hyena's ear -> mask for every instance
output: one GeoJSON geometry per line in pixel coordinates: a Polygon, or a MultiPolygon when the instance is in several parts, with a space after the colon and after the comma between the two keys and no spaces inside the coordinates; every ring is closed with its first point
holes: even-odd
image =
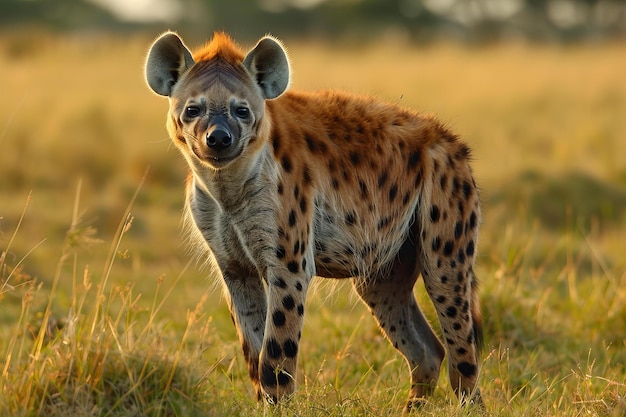
{"type": "Polygon", "coordinates": [[[147,58],[145,69],[146,80],[151,89],[157,94],[165,96],[170,96],[174,86],[184,72],[194,64],[193,57],[178,35],[172,32],[166,32],[157,39],[152,45],[147,58]]]}
{"type": "Polygon", "coordinates": [[[243,62],[244,66],[260,87],[265,99],[273,99],[285,92],[289,84],[290,78],[290,70],[288,58],[285,50],[279,41],[272,37],[268,36],[261,39],[254,48],[248,53],[243,62]]]}

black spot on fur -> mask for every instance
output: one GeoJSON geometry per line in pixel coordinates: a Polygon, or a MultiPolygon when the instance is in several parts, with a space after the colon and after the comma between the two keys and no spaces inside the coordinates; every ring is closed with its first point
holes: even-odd
{"type": "Polygon", "coordinates": [[[273,314],[272,316],[273,324],[277,327],[282,327],[286,322],[286,317],[284,313],[280,310],[276,310],[273,314]]]}
{"type": "Polygon", "coordinates": [[[458,322],[455,322],[453,325],[453,329],[457,331],[461,329],[462,325],[458,322]]]}
{"type": "Polygon", "coordinates": [[[384,171],[379,175],[378,180],[378,187],[381,188],[384,186],[388,178],[388,174],[387,171],[384,171]]]}
{"type": "Polygon", "coordinates": [[[302,291],[303,287],[301,282],[299,281],[297,281],[295,285],[295,287],[298,291],[302,291]]]}
{"type": "Polygon", "coordinates": [[[285,171],[285,172],[290,173],[292,170],[292,163],[289,157],[285,155],[284,157],[283,155],[281,162],[282,166],[285,171]]]}
{"type": "Polygon", "coordinates": [[[281,146],[281,138],[279,133],[275,131],[272,140],[272,144],[274,151],[274,153],[277,153],[281,146]]]}
{"type": "Polygon", "coordinates": [[[303,304],[299,304],[297,307],[297,311],[299,316],[302,316],[304,313],[304,308],[303,304]]]}
{"type": "Polygon", "coordinates": [[[289,311],[295,308],[295,303],[294,298],[290,295],[286,295],[282,300],[282,304],[285,309],[289,311]]]}
{"type": "Polygon", "coordinates": [[[459,182],[458,178],[454,177],[453,180],[453,193],[457,193],[459,188],[459,182]]]}
{"type": "Polygon", "coordinates": [[[462,375],[466,377],[470,377],[473,376],[476,372],[476,366],[467,362],[462,362],[457,365],[457,368],[462,375]]]}
{"type": "Polygon", "coordinates": [[[312,153],[317,153],[319,149],[318,142],[312,137],[308,134],[305,134],[304,138],[308,148],[312,153]]]}
{"type": "Polygon", "coordinates": [[[359,185],[361,198],[365,199],[367,197],[368,193],[367,185],[365,183],[362,179],[359,179],[359,185]]]}
{"type": "Polygon", "coordinates": [[[306,264],[307,265],[306,259],[303,258],[301,265],[302,267],[303,272],[306,268],[306,264]]]}
{"type": "Polygon", "coordinates": [[[470,216],[469,223],[469,225],[470,229],[474,229],[476,227],[477,217],[476,213],[474,212],[472,212],[470,216]]]}
{"type": "Polygon", "coordinates": [[[379,220],[377,227],[379,231],[383,230],[385,228],[390,224],[391,219],[390,215],[379,220]]]}
{"type": "Polygon", "coordinates": [[[351,152],[349,155],[349,157],[351,162],[354,166],[358,166],[360,163],[360,155],[356,152],[351,152]]]}
{"type": "Polygon", "coordinates": [[[291,227],[295,226],[296,222],[296,214],[294,210],[291,210],[288,218],[289,226],[291,227]]]}
{"type": "Polygon", "coordinates": [[[472,188],[469,182],[465,181],[463,183],[463,191],[466,201],[472,194],[472,188]]]}
{"type": "Polygon", "coordinates": [[[282,259],[286,256],[285,249],[283,246],[278,246],[276,249],[276,255],[278,259],[282,259]]]}
{"type": "Polygon", "coordinates": [[[449,256],[452,254],[454,247],[454,242],[450,241],[446,241],[444,245],[444,250],[443,248],[444,254],[445,256],[449,256]]]}
{"type": "Polygon", "coordinates": [[[464,249],[459,249],[457,255],[457,259],[460,264],[463,264],[465,261],[465,252],[462,250],[464,249]]]}
{"type": "Polygon", "coordinates": [[[469,258],[470,257],[474,254],[475,247],[474,246],[474,241],[470,241],[467,246],[466,249],[466,254],[469,258]]]}
{"type": "Polygon", "coordinates": [[[461,221],[457,221],[455,225],[455,229],[454,234],[455,234],[455,238],[458,239],[460,238],[463,232],[463,224],[461,221]]]}
{"type": "Polygon", "coordinates": [[[298,346],[296,342],[291,339],[287,339],[284,343],[283,347],[285,354],[285,356],[289,358],[293,358],[297,356],[298,348],[298,346]]]}
{"type": "Polygon", "coordinates": [[[306,213],[307,209],[307,202],[306,197],[302,196],[299,203],[301,213],[304,214],[306,213]]]}
{"type": "Polygon", "coordinates": [[[464,145],[463,144],[457,152],[456,151],[455,157],[460,160],[464,160],[468,158],[470,155],[470,150],[468,146],[464,145]]]}
{"type": "Polygon", "coordinates": [[[352,226],[355,224],[356,220],[355,213],[352,211],[345,214],[345,223],[350,226],[352,226]]]}
{"type": "Polygon", "coordinates": [[[449,306],[446,310],[446,314],[447,316],[452,318],[456,317],[457,313],[457,311],[456,307],[452,306],[449,306]]]}
{"type": "Polygon", "coordinates": [[[446,174],[442,174],[442,175],[440,178],[440,185],[441,189],[445,191],[445,190],[447,186],[448,178],[446,174]]]}
{"type": "Polygon", "coordinates": [[[440,304],[441,304],[445,303],[447,299],[446,298],[445,296],[441,295],[436,298],[436,302],[440,304]]]}
{"type": "Polygon", "coordinates": [[[293,252],[294,256],[298,254],[300,250],[300,242],[301,241],[297,240],[294,245],[293,250],[293,252]]]}
{"type": "Polygon", "coordinates": [[[410,153],[407,164],[407,168],[410,170],[415,168],[418,164],[420,160],[421,154],[420,150],[414,150],[414,151],[410,153]]]}
{"type": "Polygon", "coordinates": [[[270,364],[264,363],[262,367],[261,378],[262,385],[269,387],[276,387],[277,384],[283,386],[289,384],[291,378],[287,373],[274,369],[270,364]]]}
{"type": "Polygon", "coordinates": [[[438,236],[432,239],[432,250],[435,252],[439,251],[439,250],[441,246],[441,242],[438,236]]]}
{"type": "Polygon", "coordinates": [[[283,184],[279,182],[277,187],[277,191],[279,195],[282,195],[284,191],[283,184]]]}
{"type": "Polygon", "coordinates": [[[431,207],[430,216],[431,222],[435,223],[439,221],[440,215],[440,211],[438,207],[439,206],[434,205],[431,207]]]}
{"type": "Polygon", "coordinates": [[[332,178],[331,181],[331,185],[336,191],[339,187],[339,183],[337,179],[336,178],[332,178]]]}
{"type": "Polygon", "coordinates": [[[278,277],[274,279],[272,283],[276,286],[282,289],[284,289],[287,287],[287,283],[286,282],[283,278],[279,277],[278,277]]]}
{"type": "Polygon", "coordinates": [[[389,197],[389,202],[393,202],[396,197],[398,189],[398,188],[397,184],[394,183],[389,190],[388,199],[389,197]]]}
{"type": "Polygon", "coordinates": [[[295,261],[289,261],[287,265],[288,270],[293,273],[297,273],[299,271],[299,267],[297,262],[295,261]]]}
{"type": "Polygon", "coordinates": [[[312,179],[311,172],[308,166],[305,166],[303,170],[303,181],[305,185],[309,185],[312,183],[312,179]]]}
{"type": "Polygon", "coordinates": [[[275,338],[271,338],[267,343],[266,346],[266,350],[269,357],[273,359],[277,359],[281,357],[282,353],[282,349],[280,345],[275,338]]]}

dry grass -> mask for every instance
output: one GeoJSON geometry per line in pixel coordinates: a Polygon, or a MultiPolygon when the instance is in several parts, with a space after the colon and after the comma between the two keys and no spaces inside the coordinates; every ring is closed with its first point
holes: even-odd
{"type": "MultiPolygon", "coordinates": [[[[204,270],[189,262],[179,231],[184,163],[170,145],[163,125],[167,102],[150,94],[140,73],[148,38],[54,38],[36,34],[29,37],[5,36],[0,43],[0,72],[5,80],[0,112],[0,415],[278,415],[396,415],[408,393],[407,366],[379,334],[372,319],[346,286],[319,285],[310,298],[300,357],[300,389],[292,402],[271,410],[255,403],[227,309],[204,270]]],[[[488,407],[496,416],[623,415],[626,411],[626,266],[623,237],[626,232],[626,96],[624,44],[566,49],[509,45],[469,50],[445,44],[421,50],[401,46],[333,49],[327,45],[292,45],[287,42],[294,67],[295,89],[334,87],[376,95],[439,115],[466,138],[474,150],[476,177],[483,190],[485,212],[478,269],[482,281],[487,350],[480,383],[488,407]]],[[[433,401],[422,409],[424,415],[471,415],[472,411],[459,408],[443,376],[433,401]]],[[[430,319],[435,316],[422,290],[416,292],[430,319]]]]}

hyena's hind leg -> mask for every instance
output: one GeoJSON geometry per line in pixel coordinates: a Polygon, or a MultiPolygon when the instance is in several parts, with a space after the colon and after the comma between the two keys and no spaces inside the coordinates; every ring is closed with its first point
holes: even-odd
{"type": "Polygon", "coordinates": [[[224,280],[226,285],[228,306],[239,337],[250,378],[254,386],[256,396],[259,402],[262,398],[259,371],[259,359],[263,341],[267,308],[266,293],[261,279],[256,275],[245,272],[247,271],[229,269],[224,275],[224,280]]]}
{"type": "Polygon", "coordinates": [[[479,305],[477,280],[473,270],[476,252],[480,214],[478,194],[467,165],[464,159],[460,159],[463,163],[456,163],[456,177],[451,180],[445,173],[434,171],[433,179],[446,186],[445,179],[450,183],[440,191],[432,194],[430,201],[423,203],[421,218],[427,223],[421,227],[426,232],[421,236],[423,251],[422,265],[425,287],[436,308],[448,352],[449,375],[451,384],[458,397],[464,402],[482,404],[477,384],[481,361],[482,329],[482,319],[479,305]]]}
{"type": "Polygon", "coordinates": [[[388,340],[406,358],[411,374],[411,386],[407,410],[423,402],[425,398],[433,393],[439,376],[441,364],[445,355],[445,350],[418,306],[413,293],[413,288],[418,275],[415,255],[417,250],[414,238],[409,237],[405,242],[387,274],[377,276],[364,280],[353,280],[354,287],[361,298],[369,307],[388,340]]]}

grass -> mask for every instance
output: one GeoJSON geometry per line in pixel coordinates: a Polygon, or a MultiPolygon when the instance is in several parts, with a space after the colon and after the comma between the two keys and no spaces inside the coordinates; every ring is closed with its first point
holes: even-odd
{"type": "MultiPolygon", "coordinates": [[[[7,34],[0,41],[0,72],[6,80],[0,110],[0,415],[154,416],[225,415],[376,416],[397,415],[409,391],[406,364],[381,336],[369,314],[344,283],[318,283],[310,294],[299,363],[299,390],[292,401],[274,409],[256,403],[229,315],[209,271],[190,261],[179,229],[185,168],[163,129],[167,102],[149,93],[140,73],[149,38],[81,38],[7,34]]],[[[564,49],[546,46],[505,45],[475,49],[444,45],[421,49],[404,46],[336,47],[313,44],[292,45],[287,40],[294,69],[294,89],[334,87],[376,95],[437,114],[465,137],[474,150],[476,178],[482,188],[485,212],[477,270],[481,280],[486,347],[480,384],[487,407],[494,415],[513,416],[620,416],[626,414],[626,266],[623,237],[626,232],[626,93],[623,45],[599,45],[564,49]]],[[[459,407],[443,374],[433,400],[420,411],[421,415],[474,415],[479,413],[459,407]]],[[[421,287],[415,293],[433,323],[435,314],[421,287]]]]}

